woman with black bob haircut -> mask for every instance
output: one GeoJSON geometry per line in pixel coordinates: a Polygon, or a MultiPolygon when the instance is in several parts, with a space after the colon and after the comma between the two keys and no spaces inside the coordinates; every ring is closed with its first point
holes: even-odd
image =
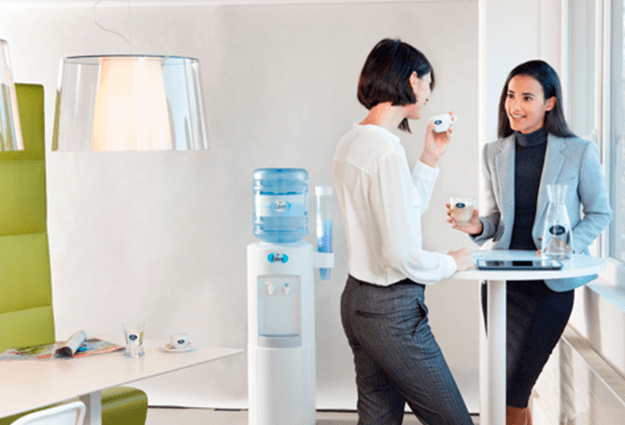
{"type": "MultiPolygon", "coordinates": [[[[569,128],[564,117],[562,92],[558,76],[554,69],[544,61],[532,60],[515,67],[507,77],[499,103],[499,140],[485,145],[483,152],[483,173],[485,192],[485,215],[479,216],[477,209],[468,225],[457,225],[447,203],[448,222],[455,228],[469,234],[475,242],[481,245],[488,240],[493,240],[493,249],[528,250],[540,252],[542,234],[546,221],[546,210],[549,204],[546,185],[568,185],[565,202],[572,230],[572,244],[566,247],[573,253],[588,254],[588,247],[608,225],[612,218],[597,145],[590,141],[577,138],[569,128]]],[[[538,281],[507,281],[507,425],[532,425],[528,402],[533,386],[564,330],[572,311],[575,289],[598,276],[538,281]]],[[[482,307],[486,318],[486,287],[482,285],[482,307]]]]}
{"type": "Polygon", "coordinates": [[[375,46],[364,64],[358,85],[358,99],[369,111],[368,115],[338,141],[333,162],[333,176],[338,200],[346,229],[349,257],[349,273],[341,301],[342,324],[354,356],[358,397],[358,425],[398,425],[402,422],[406,402],[422,423],[434,425],[471,425],[472,421],[448,366],[428,324],[428,311],[424,301],[424,287],[472,266],[471,254],[465,249],[443,253],[425,251],[422,246],[421,216],[427,208],[438,173],[437,162],[449,144],[451,132],[435,133],[432,121],[427,128],[422,153],[416,167],[411,171],[399,137],[393,133],[398,129],[409,131],[408,119],[420,119],[434,83],[432,66],[421,52],[400,40],[384,39],[375,46]]]}
{"type": "MultiPolygon", "coordinates": [[[[431,92],[435,85],[435,76],[431,65],[425,56],[419,51],[410,45],[397,40],[387,40],[380,41],[370,54],[362,70],[358,85],[358,91],[357,95],[359,102],[369,110],[380,103],[389,102],[394,106],[414,105],[417,101],[416,95],[411,85],[410,78],[414,72],[420,80],[429,73],[431,80],[429,86],[431,92]],[[397,57],[397,61],[389,61],[388,57],[397,57]]],[[[409,126],[408,119],[404,118],[399,125],[399,129],[411,133],[409,126]]]]}

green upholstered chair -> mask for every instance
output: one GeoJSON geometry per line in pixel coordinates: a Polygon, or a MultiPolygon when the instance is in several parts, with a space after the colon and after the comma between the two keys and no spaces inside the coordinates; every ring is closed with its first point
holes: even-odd
{"type": "MultiPolygon", "coordinates": [[[[44,102],[43,85],[16,84],[16,89],[24,146],[24,151],[0,152],[0,353],[11,347],[27,346],[55,342],[55,336],[47,226],[46,200],[44,127],[44,102]]],[[[119,387],[102,391],[102,425],[144,425],[147,414],[147,396],[143,391],[128,387],[119,387]]],[[[23,414],[0,419],[0,425],[9,425],[23,414]]]]}

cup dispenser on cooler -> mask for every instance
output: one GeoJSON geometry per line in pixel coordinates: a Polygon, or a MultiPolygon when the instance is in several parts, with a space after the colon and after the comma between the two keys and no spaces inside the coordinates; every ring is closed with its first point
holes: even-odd
{"type": "Polygon", "coordinates": [[[247,247],[248,286],[248,375],[249,425],[312,425],[316,423],[315,393],[316,389],[315,348],[315,302],[314,267],[320,268],[320,278],[327,280],[334,260],[331,247],[332,217],[332,187],[317,187],[317,231],[318,247],[315,253],[312,244],[300,241],[308,232],[308,200],[307,171],[302,169],[259,169],[254,171],[254,235],[261,240],[247,247]]]}

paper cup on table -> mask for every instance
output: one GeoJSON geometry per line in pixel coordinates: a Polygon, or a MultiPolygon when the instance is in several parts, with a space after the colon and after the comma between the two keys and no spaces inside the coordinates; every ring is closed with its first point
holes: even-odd
{"type": "Polygon", "coordinates": [[[190,343],[191,341],[189,335],[185,333],[175,333],[170,335],[170,347],[174,349],[183,349],[187,347],[190,343]]]}

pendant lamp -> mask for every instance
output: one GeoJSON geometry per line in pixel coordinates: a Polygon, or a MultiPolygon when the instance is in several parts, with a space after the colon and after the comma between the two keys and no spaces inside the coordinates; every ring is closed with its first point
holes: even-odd
{"type": "Polygon", "coordinates": [[[5,40],[0,40],[0,151],[16,151],[24,149],[22,137],[15,89],[12,77],[8,44],[5,40]]]}
{"type": "Polygon", "coordinates": [[[62,60],[57,95],[52,151],[161,151],[166,150],[189,151],[210,150],[202,91],[199,62],[196,58],[171,56],[129,55],[114,55],[110,56],[81,56],[67,57],[62,60]]]}

